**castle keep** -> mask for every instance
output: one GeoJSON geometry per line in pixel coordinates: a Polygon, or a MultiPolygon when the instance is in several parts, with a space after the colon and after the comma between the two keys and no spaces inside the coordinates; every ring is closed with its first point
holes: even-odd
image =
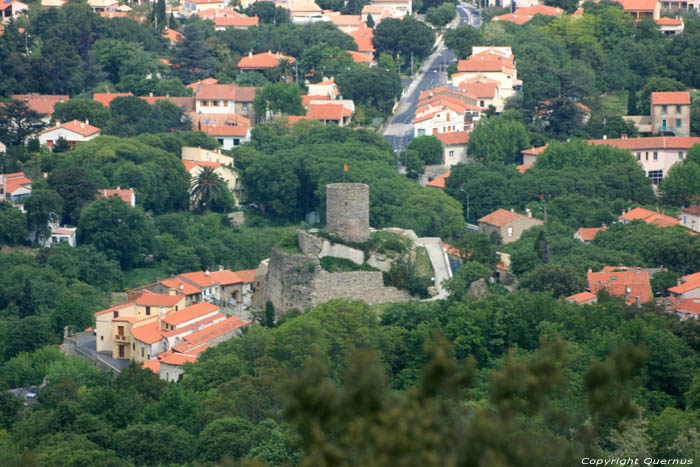
{"type": "Polygon", "coordinates": [[[326,186],[326,225],[328,233],[336,236],[348,242],[362,243],[369,239],[369,185],[357,183],[335,183],[326,186]]]}

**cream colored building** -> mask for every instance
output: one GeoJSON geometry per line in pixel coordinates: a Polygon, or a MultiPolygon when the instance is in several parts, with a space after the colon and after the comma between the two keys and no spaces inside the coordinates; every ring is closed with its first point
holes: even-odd
{"type": "Polygon", "coordinates": [[[682,209],[678,216],[680,221],[680,225],[692,229],[693,231],[700,232],[700,206],[695,205],[688,208],[682,209]]]}

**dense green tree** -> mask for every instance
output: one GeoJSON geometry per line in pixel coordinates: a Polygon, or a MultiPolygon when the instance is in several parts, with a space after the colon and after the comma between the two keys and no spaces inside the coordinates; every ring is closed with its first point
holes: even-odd
{"type": "Polygon", "coordinates": [[[482,41],[480,30],[469,25],[463,25],[453,29],[448,29],[445,33],[445,45],[454,51],[455,55],[459,58],[466,58],[471,55],[473,45],[479,45],[482,41]]]}
{"type": "Polygon", "coordinates": [[[63,209],[62,224],[76,225],[81,210],[83,206],[94,200],[97,192],[97,187],[94,182],[87,177],[81,167],[77,166],[71,166],[64,169],[52,172],[47,179],[49,188],[56,191],[63,200],[63,209]]]}
{"type": "Polygon", "coordinates": [[[660,187],[664,194],[664,199],[669,202],[678,205],[685,205],[694,204],[700,195],[700,166],[690,159],[682,164],[676,164],[669,170],[667,175],[661,182],[660,187]]]}
{"type": "Polygon", "coordinates": [[[24,144],[27,137],[41,130],[45,126],[41,121],[42,115],[31,109],[22,101],[13,100],[0,106],[0,141],[6,144],[7,146],[24,144]]]}
{"type": "Polygon", "coordinates": [[[277,25],[290,22],[291,21],[288,9],[277,7],[274,2],[268,1],[262,1],[251,4],[246,8],[245,13],[249,16],[257,16],[260,20],[261,23],[268,23],[277,25]]]}
{"type": "Polygon", "coordinates": [[[441,163],[443,154],[443,146],[441,141],[435,136],[421,136],[411,140],[411,141],[406,149],[416,151],[425,164],[437,164],[441,163]]]}
{"type": "Polygon", "coordinates": [[[296,83],[291,83],[279,82],[266,84],[261,91],[256,93],[254,100],[254,107],[257,115],[262,116],[267,116],[269,111],[274,114],[297,115],[303,115],[305,112],[301,104],[301,90],[296,83]]]}
{"type": "Polygon", "coordinates": [[[364,67],[355,67],[336,76],[336,82],[343,96],[348,99],[353,99],[356,104],[364,104],[375,108],[380,112],[386,115],[390,113],[396,99],[400,97],[402,90],[401,80],[397,72],[381,69],[377,67],[370,68],[364,67]]]}
{"type": "Polygon", "coordinates": [[[77,234],[79,244],[91,244],[104,253],[111,259],[118,261],[124,269],[128,269],[135,266],[144,261],[145,256],[149,254],[152,245],[154,232],[151,222],[140,208],[133,208],[116,196],[95,201],[84,208],[80,216],[77,234]]]}
{"type": "Polygon", "coordinates": [[[219,461],[226,456],[237,459],[248,453],[254,441],[252,438],[253,432],[253,425],[249,420],[242,418],[222,418],[213,421],[205,427],[199,435],[198,446],[198,457],[204,460],[215,462],[219,461]]]}
{"type": "Polygon", "coordinates": [[[90,99],[74,98],[64,102],[60,102],[55,105],[51,120],[65,122],[74,120],[87,121],[91,124],[99,128],[104,128],[108,126],[111,118],[110,110],[100,103],[90,99]]]}
{"type": "Polygon", "coordinates": [[[0,244],[13,245],[17,245],[23,243],[27,238],[27,222],[24,213],[20,210],[12,206],[10,203],[0,202],[0,223],[3,227],[0,231],[0,244]]]}
{"type": "Polygon", "coordinates": [[[562,267],[555,265],[549,265],[545,264],[537,267],[528,278],[527,285],[529,289],[536,292],[541,291],[551,292],[555,298],[572,295],[583,290],[584,284],[574,267],[562,267]]]}
{"type": "Polygon", "coordinates": [[[24,200],[24,207],[26,212],[27,228],[33,241],[42,242],[51,236],[51,229],[50,224],[59,222],[64,203],[62,198],[56,191],[45,189],[35,189],[29,197],[24,200]]]}
{"type": "Polygon", "coordinates": [[[501,116],[495,116],[479,122],[471,134],[468,144],[468,152],[471,156],[480,161],[488,161],[504,163],[515,163],[521,160],[520,151],[530,146],[530,138],[527,130],[523,124],[515,120],[501,116]]]}
{"type": "Polygon", "coordinates": [[[192,448],[195,439],[182,428],[154,423],[149,424],[134,424],[118,432],[114,436],[118,455],[122,458],[130,458],[136,463],[142,465],[151,465],[163,462],[172,463],[182,463],[190,461],[194,454],[192,448]]]}
{"type": "Polygon", "coordinates": [[[444,286],[450,293],[454,297],[459,300],[466,300],[471,283],[480,279],[485,279],[487,282],[491,276],[492,271],[489,267],[481,263],[474,261],[468,261],[463,263],[450,279],[444,282],[444,286]]]}
{"type": "Polygon", "coordinates": [[[204,78],[213,75],[216,68],[216,60],[210,43],[205,40],[204,29],[204,23],[200,21],[197,21],[186,24],[183,30],[184,40],[177,44],[173,53],[171,72],[174,76],[186,83],[193,82],[204,78]]]}
{"type": "Polygon", "coordinates": [[[457,15],[457,11],[455,5],[450,2],[446,2],[438,7],[430,7],[426,12],[426,21],[431,24],[440,28],[444,27],[452,21],[457,15]]]}
{"type": "Polygon", "coordinates": [[[415,60],[420,60],[428,56],[433,45],[435,34],[429,26],[408,16],[401,20],[393,18],[388,18],[383,20],[374,28],[373,45],[379,53],[384,52],[388,53],[395,57],[401,56],[404,61],[409,60],[412,53],[415,60]]]}

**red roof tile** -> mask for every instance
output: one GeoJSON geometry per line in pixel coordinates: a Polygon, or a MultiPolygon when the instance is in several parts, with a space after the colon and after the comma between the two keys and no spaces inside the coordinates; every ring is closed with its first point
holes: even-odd
{"type": "Polygon", "coordinates": [[[695,205],[697,206],[693,206],[683,209],[682,208],[682,212],[693,215],[700,216],[700,205],[695,205]]]}
{"type": "Polygon", "coordinates": [[[636,302],[636,297],[640,297],[640,303],[644,303],[652,300],[652,292],[648,273],[645,271],[618,271],[614,272],[602,272],[596,273],[590,272],[587,274],[588,286],[594,294],[605,287],[611,295],[626,297],[626,303],[633,304],[636,302]]]}
{"type": "Polygon", "coordinates": [[[212,136],[233,136],[246,137],[250,129],[248,126],[240,125],[202,125],[202,131],[212,136]]]}
{"type": "Polygon", "coordinates": [[[200,84],[214,84],[218,83],[218,80],[214,78],[205,78],[205,79],[189,84],[186,87],[193,89],[196,89],[200,87],[200,84]]]}
{"type": "Polygon", "coordinates": [[[503,209],[499,209],[477,220],[481,223],[486,223],[491,225],[500,227],[520,217],[522,217],[525,215],[511,211],[503,209]]]}
{"type": "Polygon", "coordinates": [[[93,135],[100,132],[100,128],[95,127],[84,122],[78,120],[74,120],[69,122],[64,123],[45,130],[39,133],[39,135],[44,134],[48,132],[54,131],[60,128],[73,132],[85,137],[93,135]]]}
{"type": "Polygon", "coordinates": [[[199,331],[184,337],[185,341],[173,347],[174,351],[185,353],[187,350],[202,344],[207,343],[223,335],[236,330],[251,323],[249,323],[232,316],[225,320],[205,328],[199,331]]]}
{"type": "Polygon", "coordinates": [[[669,292],[677,294],[682,294],[695,289],[700,288],[700,272],[680,277],[681,284],[673,287],[669,288],[669,292]]]}
{"type": "Polygon", "coordinates": [[[586,291],[566,297],[566,301],[571,303],[574,302],[580,305],[588,303],[591,303],[592,300],[597,299],[597,295],[587,291],[586,291]]]}
{"type": "Polygon", "coordinates": [[[352,115],[352,112],[341,103],[330,103],[326,104],[309,104],[306,117],[308,118],[322,120],[336,120],[340,121],[344,117],[348,117],[352,115]]]}
{"type": "Polygon", "coordinates": [[[166,314],[165,318],[163,318],[162,322],[173,326],[176,326],[185,322],[190,321],[208,314],[218,311],[220,307],[207,302],[199,302],[190,306],[177,311],[173,311],[166,314]]]}
{"type": "Polygon", "coordinates": [[[448,170],[447,172],[437,177],[431,181],[426,184],[428,186],[438,188],[445,188],[446,178],[450,177],[450,171],[448,170]]]}
{"type": "Polygon", "coordinates": [[[529,164],[525,164],[517,165],[516,167],[517,169],[521,174],[526,172],[526,171],[534,166],[535,165],[531,163],[529,164]]]}
{"type": "Polygon", "coordinates": [[[55,105],[60,102],[67,102],[71,98],[67,95],[48,95],[38,94],[16,94],[12,95],[12,99],[22,101],[32,110],[44,115],[50,116],[53,114],[55,105]]]}
{"type": "Polygon", "coordinates": [[[466,92],[479,98],[487,98],[491,99],[495,97],[499,84],[495,83],[479,82],[474,82],[470,83],[462,83],[462,88],[466,90],[466,92]]]}
{"type": "Polygon", "coordinates": [[[198,100],[206,99],[207,100],[235,100],[235,85],[231,84],[211,84],[201,83],[195,94],[195,98],[198,100]]]}
{"type": "Polygon", "coordinates": [[[675,218],[651,211],[643,208],[638,207],[620,216],[620,219],[625,221],[642,220],[647,223],[656,225],[662,227],[667,227],[679,224],[679,220],[675,218]]]}
{"type": "Polygon", "coordinates": [[[681,26],[684,24],[682,19],[671,18],[667,17],[662,17],[661,19],[655,20],[656,24],[662,26],[681,26]]]}
{"type": "Polygon", "coordinates": [[[374,52],[375,49],[372,43],[373,35],[373,29],[369,28],[363,23],[361,23],[359,28],[351,33],[350,35],[356,43],[358,47],[358,52],[374,52]]]}
{"type": "Polygon", "coordinates": [[[254,280],[255,274],[257,270],[255,269],[250,269],[248,270],[244,270],[234,271],[235,274],[241,279],[243,283],[252,283],[254,280]]]}
{"type": "Polygon", "coordinates": [[[188,355],[184,355],[180,353],[173,353],[161,359],[160,362],[162,364],[166,364],[178,366],[182,366],[186,363],[194,363],[198,360],[196,357],[188,355]]]}
{"type": "Polygon", "coordinates": [[[144,290],[142,294],[133,301],[138,305],[145,306],[163,306],[172,307],[183,301],[183,296],[179,295],[159,294],[154,293],[147,290],[144,290]]]}
{"type": "Polygon", "coordinates": [[[159,282],[166,287],[177,290],[179,294],[186,295],[191,295],[201,293],[201,289],[187,282],[175,277],[176,278],[164,279],[159,282]]]}
{"type": "Polygon", "coordinates": [[[124,93],[106,93],[94,93],[92,99],[100,103],[105,107],[109,107],[112,100],[118,97],[126,97],[133,96],[132,92],[124,93]]]}
{"type": "Polygon", "coordinates": [[[617,0],[622,6],[624,11],[654,11],[659,0],[617,0]]]}
{"type": "Polygon", "coordinates": [[[200,287],[208,287],[213,286],[217,284],[215,280],[211,277],[210,273],[202,271],[195,271],[193,272],[183,273],[178,276],[191,282],[200,287]]]}
{"type": "Polygon", "coordinates": [[[445,145],[451,145],[464,144],[468,143],[469,139],[469,134],[465,131],[459,131],[455,132],[439,133],[435,136],[445,145]]]}
{"type": "Polygon", "coordinates": [[[548,146],[548,144],[546,144],[546,145],[538,147],[534,147],[534,146],[529,149],[523,150],[522,149],[521,154],[526,155],[532,155],[536,156],[543,152],[548,146]]]}
{"type": "Polygon", "coordinates": [[[96,198],[108,198],[112,196],[117,196],[121,198],[125,203],[131,204],[132,198],[135,194],[134,190],[130,188],[131,189],[99,189],[96,198]]]}
{"type": "Polygon", "coordinates": [[[227,285],[234,284],[242,282],[242,279],[235,273],[229,270],[220,270],[218,271],[214,271],[210,273],[210,277],[220,285],[227,285]]]}
{"type": "Polygon", "coordinates": [[[584,242],[592,241],[599,232],[607,230],[607,227],[591,228],[582,228],[577,229],[577,232],[581,237],[584,242]]]}
{"type": "Polygon", "coordinates": [[[113,312],[113,311],[117,311],[122,309],[133,304],[133,301],[129,301],[124,303],[116,305],[115,305],[107,309],[99,311],[94,313],[94,316],[98,316],[113,312]]]}
{"type": "Polygon", "coordinates": [[[23,186],[27,185],[31,186],[32,180],[25,176],[24,172],[17,172],[19,173],[4,174],[5,184],[0,183],[0,187],[3,187],[5,193],[10,194],[14,193],[17,189],[23,186]]]}
{"type": "Polygon", "coordinates": [[[607,145],[632,151],[636,150],[655,149],[688,149],[694,145],[700,143],[700,137],[652,136],[653,137],[645,137],[631,138],[588,140],[588,143],[594,145],[607,145]]]}
{"type": "Polygon", "coordinates": [[[652,105],[690,105],[690,96],[689,92],[652,92],[651,99],[652,105]]]}
{"type": "Polygon", "coordinates": [[[244,70],[253,70],[277,67],[282,60],[286,60],[294,64],[295,58],[278,53],[280,52],[274,53],[269,51],[258,54],[250,54],[241,58],[238,64],[239,69],[244,70]]]}
{"type": "Polygon", "coordinates": [[[159,329],[159,325],[158,321],[154,321],[143,325],[132,328],[131,333],[133,338],[142,342],[146,344],[152,344],[160,341],[162,337],[161,333],[159,329]]]}
{"type": "Polygon", "coordinates": [[[154,374],[159,374],[160,368],[160,361],[157,359],[152,359],[143,364],[141,368],[145,370],[151,370],[154,374]]]}

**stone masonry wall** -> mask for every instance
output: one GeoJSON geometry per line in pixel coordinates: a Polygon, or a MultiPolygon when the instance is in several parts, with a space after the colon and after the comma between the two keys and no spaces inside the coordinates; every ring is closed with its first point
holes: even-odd
{"type": "Polygon", "coordinates": [[[324,240],[319,237],[309,233],[303,230],[297,230],[298,242],[299,246],[303,253],[308,254],[319,255],[322,251],[324,240]]]}
{"type": "Polygon", "coordinates": [[[313,278],[321,271],[319,259],[313,256],[289,254],[273,248],[271,254],[264,286],[265,301],[272,301],[278,314],[285,311],[295,308],[303,311],[311,303],[312,287],[313,278]]]}
{"type": "Polygon", "coordinates": [[[347,241],[361,243],[369,239],[369,186],[365,184],[353,183],[336,183],[326,185],[326,227],[328,232],[347,241]]]}
{"type": "Polygon", "coordinates": [[[322,270],[315,278],[312,289],[311,304],[317,304],[324,303],[335,298],[344,298],[354,300],[362,300],[369,304],[388,302],[402,302],[411,300],[410,294],[406,291],[384,286],[381,272],[365,271],[329,273],[322,270]]]}

